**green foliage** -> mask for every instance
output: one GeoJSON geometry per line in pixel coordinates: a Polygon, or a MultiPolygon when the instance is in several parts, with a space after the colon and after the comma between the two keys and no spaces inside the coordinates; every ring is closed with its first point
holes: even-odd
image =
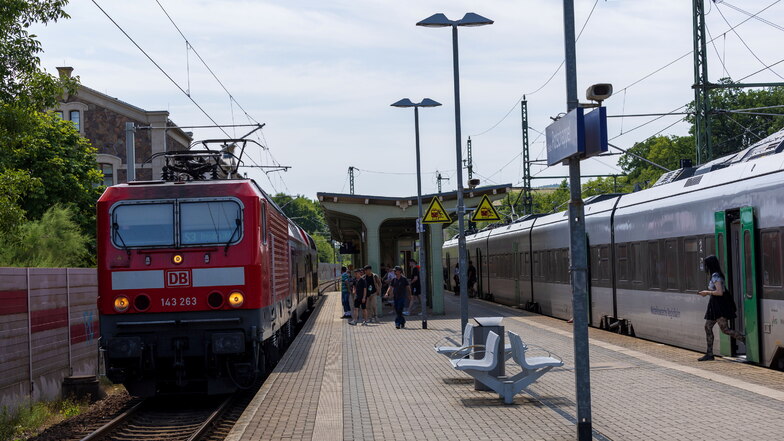
{"type": "Polygon", "coordinates": [[[74,221],[71,209],[56,205],[45,212],[40,220],[26,222],[13,231],[0,236],[0,266],[31,267],[71,267],[84,265],[88,254],[88,237],[81,233],[78,225],[74,221]]]}
{"type": "Polygon", "coordinates": [[[310,235],[321,234],[325,236],[329,235],[324,216],[317,202],[309,199],[302,195],[292,196],[280,193],[272,197],[273,199],[288,217],[304,229],[310,235]]]}
{"type": "Polygon", "coordinates": [[[41,110],[55,105],[59,89],[72,87],[76,84],[71,80],[63,80],[46,74],[40,70],[40,60],[37,55],[43,50],[36,36],[28,32],[28,28],[35,23],[47,24],[69,16],[62,10],[68,0],[0,0],[0,30],[0,103],[41,110]]]}
{"type": "Polygon", "coordinates": [[[39,432],[47,426],[58,423],[64,419],[81,414],[90,406],[86,400],[69,399],[43,402],[20,406],[14,414],[9,413],[5,407],[0,414],[0,441],[6,441],[27,439],[39,432]]]}
{"type": "Polygon", "coordinates": [[[19,203],[23,196],[42,184],[30,176],[29,172],[17,170],[0,170],[0,199],[0,235],[7,234],[15,230],[25,219],[25,210],[21,207],[19,203]]]}
{"type": "Polygon", "coordinates": [[[570,198],[569,189],[566,179],[564,179],[558,187],[553,191],[534,191],[532,196],[533,198],[533,203],[534,213],[547,213],[564,210],[570,198]]]}
{"type": "Polygon", "coordinates": [[[94,234],[95,202],[100,195],[102,189],[98,187],[102,180],[101,172],[97,168],[95,156],[96,152],[86,139],[82,138],[71,123],[49,113],[5,107],[0,113],[0,172],[25,171],[37,184],[25,190],[23,199],[18,203],[30,219],[39,219],[48,208],[56,204],[71,204],[75,208],[78,222],[85,234],[94,234]]]}
{"type": "MultiPolygon", "coordinates": [[[[691,159],[696,165],[696,156],[694,140],[693,136],[656,136],[634,145],[628,151],[672,170],[680,168],[680,159],[691,159]]],[[[631,191],[635,184],[639,184],[642,188],[646,188],[653,184],[665,171],[631,155],[623,155],[618,163],[627,174],[627,191],[631,191]]]]}
{"type": "MultiPolygon", "coordinates": [[[[778,106],[784,102],[784,87],[779,86],[759,89],[727,88],[714,89],[710,91],[710,103],[713,110],[710,119],[713,159],[734,153],[775,132],[784,127],[784,113],[780,116],[758,115],[731,113],[726,111],[742,109],[751,109],[763,107],[778,106]]],[[[751,111],[757,113],[780,113],[782,109],[773,108],[751,111]]],[[[728,78],[721,78],[719,84],[732,84],[732,80],[728,78]]],[[[691,115],[686,118],[689,123],[694,124],[696,119],[691,115]]],[[[688,107],[689,112],[695,112],[694,101],[688,107]]],[[[694,125],[689,132],[694,135],[694,125]]]]}
{"type": "Polygon", "coordinates": [[[333,246],[331,241],[326,237],[320,234],[314,234],[313,237],[317,248],[318,254],[318,261],[326,263],[336,263],[335,258],[335,249],[333,246]]]}

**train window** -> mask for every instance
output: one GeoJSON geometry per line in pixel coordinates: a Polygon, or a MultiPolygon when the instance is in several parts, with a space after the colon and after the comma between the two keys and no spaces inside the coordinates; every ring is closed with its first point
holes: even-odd
{"type": "Polygon", "coordinates": [[[627,267],[628,267],[627,244],[618,244],[617,247],[617,261],[618,281],[624,282],[629,280],[627,267]]]}
{"type": "MultiPolygon", "coordinates": [[[[715,255],[715,239],[714,235],[710,235],[705,237],[704,241],[705,245],[705,256],[715,255]]],[[[704,267],[703,270],[704,272],[704,267]]]]}
{"type": "Polygon", "coordinates": [[[589,264],[590,268],[590,276],[592,281],[599,281],[599,259],[600,251],[598,246],[593,246],[595,247],[590,247],[590,260],[589,264]]]}
{"type": "Polygon", "coordinates": [[[261,227],[262,243],[265,244],[267,243],[267,217],[266,204],[262,202],[261,207],[261,227]]]}
{"type": "Polygon", "coordinates": [[[174,203],[146,203],[144,204],[125,204],[117,206],[112,213],[112,238],[116,247],[152,246],[174,246],[174,203]]]}
{"type": "Polygon", "coordinates": [[[769,231],[761,233],[762,256],[762,260],[761,264],[763,285],[771,287],[782,287],[781,266],[781,255],[780,236],[779,231],[769,231]]]}
{"type": "Polygon", "coordinates": [[[630,279],[635,285],[639,286],[644,284],[645,275],[644,266],[644,257],[645,255],[643,251],[644,243],[634,243],[630,245],[631,249],[630,254],[630,263],[629,267],[630,271],[630,279]]]}
{"type": "Polygon", "coordinates": [[[661,289],[660,276],[662,273],[663,267],[659,252],[659,244],[656,240],[652,242],[648,242],[648,273],[649,287],[655,289],[661,289]]]}
{"type": "Polygon", "coordinates": [[[600,281],[608,284],[604,286],[609,286],[610,278],[609,246],[605,245],[600,247],[599,268],[599,275],[600,281]]]}
{"type": "Polygon", "coordinates": [[[678,276],[678,268],[679,270],[678,261],[678,253],[677,240],[664,240],[664,254],[666,257],[665,261],[666,275],[666,289],[679,289],[678,276]]]}
{"type": "Polygon", "coordinates": [[[745,268],[745,294],[747,298],[751,298],[753,295],[752,259],[751,246],[751,239],[750,232],[746,229],[743,233],[744,247],[743,245],[745,268]]]}
{"type": "Polygon", "coordinates": [[[195,202],[181,202],[180,207],[180,240],[182,245],[238,243],[242,236],[242,226],[241,207],[237,202],[225,201],[195,202]]]}
{"type": "Polygon", "coordinates": [[[538,251],[534,251],[533,254],[533,271],[532,278],[534,279],[538,279],[540,275],[540,264],[539,260],[540,256],[538,251]]]}
{"type": "Polygon", "coordinates": [[[696,238],[686,238],[684,241],[684,263],[685,285],[686,290],[695,291],[700,291],[704,278],[700,269],[700,265],[701,261],[698,246],[698,242],[696,238]]]}

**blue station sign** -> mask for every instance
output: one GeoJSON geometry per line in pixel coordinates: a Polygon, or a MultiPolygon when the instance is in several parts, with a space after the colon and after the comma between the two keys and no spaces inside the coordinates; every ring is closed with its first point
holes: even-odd
{"type": "Polygon", "coordinates": [[[549,165],[553,165],[575,156],[585,158],[607,152],[608,146],[606,108],[600,107],[588,114],[584,114],[584,109],[578,107],[546,128],[547,161],[549,165]]]}
{"type": "Polygon", "coordinates": [[[578,107],[574,109],[561,118],[549,125],[546,129],[547,163],[551,166],[571,157],[579,154],[584,151],[585,141],[584,118],[583,109],[578,107]]]}

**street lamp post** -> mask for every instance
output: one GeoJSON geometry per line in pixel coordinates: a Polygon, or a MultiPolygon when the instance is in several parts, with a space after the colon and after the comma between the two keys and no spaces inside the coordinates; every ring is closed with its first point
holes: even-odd
{"type": "Polygon", "coordinates": [[[480,26],[493,24],[493,21],[474,13],[466,13],[462,19],[454,21],[449,19],[442,13],[437,13],[417,23],[416,25],[426,27],[451,27],[452,31],[455,108],[455,127],[457,183],[457,211],[458,223],[459,269],[461,316],[461,329],[464,333],[468,320],[467,260],[466,244],[464,226],[465,207],[463,197],[462,162],[462,148],[460,113],[459,70],[457,28],[461,26],[480,26]]]}
{"type": "Polygon", "coordinates": [[[404,108],[413,107],[415,112],[416,165],[418,214],[417,229],[419,237],[419,255],[420,271],[419,275],[420,285],[420,294],[422,321],[422,328],[427,330],[427,306],[426,302],[427,290],[427,275],[426,255],[424,250],[425,244],[424,236],[425,230],[425,225],[423,222],[423,212],[421,194],[421,178],[420,155],[419,128],[418,109],[421,107],[434,107],[441,106],[441,104],[429,98],[425,98],[419,103],[413,103],[407,97],[392,104],[390,106],[404,108]]]}

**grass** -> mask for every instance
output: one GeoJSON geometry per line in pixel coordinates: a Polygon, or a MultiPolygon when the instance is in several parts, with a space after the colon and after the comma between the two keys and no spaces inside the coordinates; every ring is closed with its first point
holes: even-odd
{"type": "Polygon", "coordinates": [[[89,407],[89,400],[82,400],[67,399],[63,400],[41,402],[19,407],[14,415],[5,408],[0,413],[0,441],[14,441],[27,439],[51,425],[56,424],[70,417],[80,414],[89,407]]]}

